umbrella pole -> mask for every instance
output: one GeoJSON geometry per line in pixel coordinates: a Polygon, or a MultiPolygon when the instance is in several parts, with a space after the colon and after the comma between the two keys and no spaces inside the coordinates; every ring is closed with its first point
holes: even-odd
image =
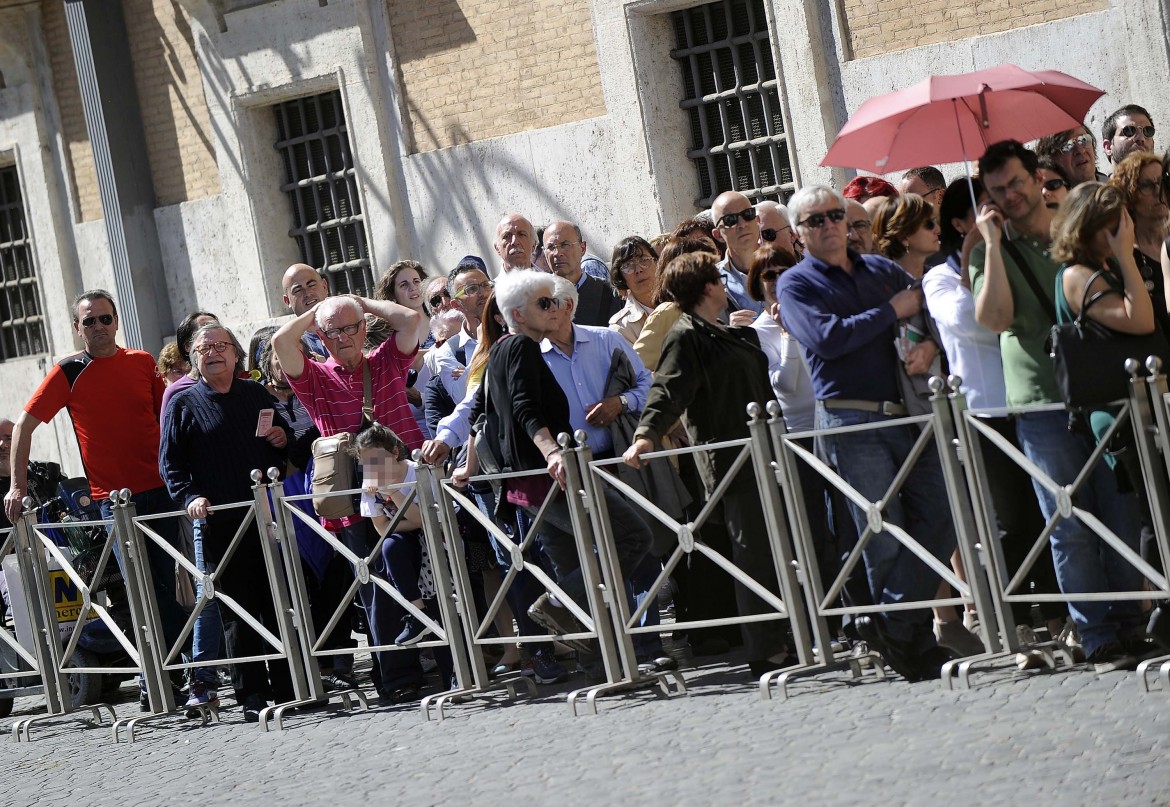
{"type": "Polygon", "coordinates": [[[962,133],[962,129],[958,111],[958,99],[952,99],[952,107],[955,115],[956,125],[958,131],[966,176],[968,189],[971,201],[972,209],[978,217],[979,212],[974,192],[970,163],[968,158],[962,133]]]}

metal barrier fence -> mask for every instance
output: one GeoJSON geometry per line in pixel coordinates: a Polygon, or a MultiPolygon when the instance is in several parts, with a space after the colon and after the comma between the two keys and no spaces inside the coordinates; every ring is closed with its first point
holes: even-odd
{"type": "MultiPolygon", "coordinates": [[[[41,680],[40,670],[34,649],[25,646],[17,637],[15,627],[11,632],[7,627],[4,619],[0,619],[0,717],[7,717],[11,710],[13,700],[17,697],[42,694],[44,690],[41,680]],[[34,683],[21,684],[26,679],[35,679],[34,683]]],[[[7,558],[11,555],[15,561],[16,536],[12,527],[0,531],[0,560],[7,558]]],[[[16,623],[15,604],[8,610],[16,623]]],[[[10,599],[23,592],[10,591],[10,599]]]]}
{"type": "MultiPolygon", "coordinates": [[[[642,454],[643,462],[724,450],[737,450],[735,459],[694,520],[684,524],[609,470],[623,459],[593,460],[587,447],[581,453],[582,471],[587,483],[587,499],[593,503],[595,537],[604,563],[602,569],[611,591],[622,591],[626,582],[614,560],[616,555],[615,536],[607,512],[603,491],[608,486],[675,535],[676,542],[649,591],[657,592],[687,554],[701,554],[757,598],[769,609],[764,613],[744,614],[733,617],[685,621],[655,626],[639,625],[654,597],[648,597],[632,613],[624,597],[613,597],[612,607],[625,678],[587,689],[587,708],[595,714],[597,696],[628,690],[632,684],[658,681],[663,694],[670,694],[669,679],[675,680],[678,694],[686,694],[685,678],[675,671],[640,673],[633,645],[634,636],[702,628],[788,620],[791,626],[799,660],[805,664],[812,663],[812,646],[802,594],[794,571],[792,551],[779,492],[769,480],[770,448],[760,405],[748,406],[750,438],[642,454]],[[765,524],[768,552],[780,591],[775,594],[744,569],[696,537],[726,497],[745,466],[756,483],[765,524]]],[[[583,441],[584,433],[578,431],[578,440],[583,441]]]]}
{"type": "MultiPolygon", "coordinates": [[[[1048,476],[1022,452],[966,408],[957,377],[933,379],[930,415],[796,434],[787,433],[777,402],[748,407],[750,438],[644,455],[647,462],[712,450],[736,451],[733,464],[694,520],[685,524],[610,472],[620,459],[594,460],[580,433],[575,447],[568,435],[559,435],[567,473],[565,491],[553,484],[524,537],[515,537],[483,513],[467,493],[419,462],[415,484],[393,486],[409,497],[385,531],[392,534],[413,501],[420,506],[422,533],[435,575],[438,619],[405,598],[390,581],[372,572],[385,539],[359,552],[295,505],[311,496],[285,496],[275,469],[253,472],[253,501],[215,507],[217,511],[248,510],[215,571],[203,574],[153,526],[159,519],[183,517],[183,511],[139,517],[126,490],[114,493],[112,519],[73,525],[110,528],[93,571],[83,575],[28,511],[0,547],[0,555],[15,549],[32,625],[32,648],[26,647],[0,625],[0,642],[31,669],[19,674],[42,680],[47,713],[12,725],[15,738],[28,739],[31,724],[73,712],[67,678],[73,672],[141,674],[151,714],[114,722],[113,739],[134,739],[136,725],[177,712],[168,674],[205,666],[262,661],[288,664],[294,699],[262,710],[261,729],[282,728],[286,710],[339,698],[346,710],[369,707],[360,689],[326,693],[318,666],[323,660],[353,649],[328,649],[326,638],[339,627],[359,586],[369,583],[426,627],[426,638],[413,646],[450,651],[455,687],[422,699],[422,714],[443,720],[447,705],[504,691],[514,699],[521,683],[534,693],[534,684],[522,675],[490,679],[483,651],[491,645],[558,640],[595,643],[604,681],[569,692],[568,704],[575,715],[581,701],[594,713],[598,696],[658,685],[664,694],[686,694],[686,679],[673,671],[640,672],[633,644],[635,636],[702,627],[788,621],[798,665],[760,676],[760,696],[768,700],[775,685],[783,699],[792,681],[845,669],[861,677],[859,660],[835,651],[828,618],[954,605],[975,609],[985,652],[943,666],[944,687],[969,683],[970,671],[1021,651],[1009,608],[1016,603],[1122,600],[1170,598],[1168,579],[1075,499],[1106,450],[1104,439],[1072,482],[1062,484],[1048,476]],[[672,532],[676,541],[649,591],[656,591],[688,554],[699,553],[766,604],[768,611],[720,619],[641,627],[648,604],[630,608],[605,495],[614,492],[672,532]],[[1151,583],[1145,591],[1034,595],[1020,590],[1059,522],[1076,517],[1151,583]],[[982,459],[986,450],[1001,451],[1054,496],[1058,508],[1032,544],[1020,569],[1008,570],[982,459]],[[890,603],[841,605],[839,601],[848,576],[860,568],[865,548],[883,532],[956,592],[954,596],[890,603]],[[778,593],[695,537],[739,476],[755,479],[778,593]],[[958,548],[968,576],[965,582],[886,512],[921,457],[937,451],[958,548]],[[801,442],[811,436],[848,438],[852,434],[910,425],[918,430],[907,456],[882,495],[873,502],[801,442]],[[801,484],[802,464],[866,515],[858,540],[831,581],[821,581],[816,540],[801,484]],[[492,637],[490,628],[509,590],[524,572],[555,596],[585,628],[576,633],[492,637]],[[355,577],[319,636],[314,626],[295,528],[299,521],[350,564],[355,577]],[[179,658],[198,617],[212,602],[230,611],[261,637],[269,652],[200,663],[179,658]],[[165,642],[146,555],[153,544],[202,583],[202,594],[176,641],[165,642]],[[567,508],[586,599],[576,603],[549,573],[527,558],[552,507],[567,508]],[[495,540],[510,560],[503,583],[483,615],[477,611],[458,521],[460,508],[495,540]],[[216,583],[254,527],[276,613],[274,630],[216,583]],[[94,617],[110,629],[132,663],[116,669],[75,665],[81,626],[94,617]],[[67,640],[60,639],[49,576],[49,557],[81,594],[82,606],[67,640]],[[116,551],[125,579],[130,629],[115,620],[99,591],[116,551]]],[[[1132,363],[1131,393],[1106,437],[1132,426],[1151,504],[1158,552],[1170,560],[1170,393],[1158,362],[1150,362],[1148,378],[1132,363]]],[[[1157,664],[1164,691],[1170,691],[1170,656],[1145,661],[1139,672],[1144,687],[1157,664]]],[[[538,471],[476,476],[471,481],[499,482],[546,474],[538,471]]],[[[401,651],[399,645],[370,643],[372,653],[401,651]]],[[[1045,660],[1053,666],[1063,653],[1047,644],[1045,660]]],[[[86,706],[95,722],[111,706],[86,706]]]]}
{"type": "MultiPolygon", "coordinates": [[[[970,468],[966,478],[972,500],[979,503],[980,516],[977,520],[979,544],[987,556],[986,568],[1004,638],[1002,650],[956,660],[943,667],[943,682],[950,689],[956,682],[968,686],[972,669],[995,666],[997,662],[1020,651],[1039,650],[1047,666],[1054,666],[1059,658],[1072,665],[1073,659],[1064,647],[1054,646],[1053,641],[1022,645],[1017,638],[1009,609],[1012,603],[1055,603],[1139,601],[1170,596],[1166,577],[1146,561],[1096,513],[1077,503],[1104,457],[1113,437],[1132,429],[1142,465],[1144,481],[1151,506],[1159,552],[1167,559],[1165,508],[1168,501],[1163,469],[1159,470],[1152,461],[1160,449],[1155,444],[1155,429],[1146,380],[1138,375],[1140,365],[1135,360],[1126,364],[1131,374],[1130,399],[1116,403],[1116,418],[1070,482],[1058,481],[982,419],[987,416],[1015,416],[1065,411],[1061,405],[978,411],[967,411],[957,376],[950,379],[950,404],[958,425],[958,444],[970,468]],[[1064,521],[1076,519],[1127,564],[1137,570],[1154,588],[1128,591],[1049,593],[1026,593],[1021,590],[1039,558],[1050,549],[1051,534],[1064,521]],[[1055,509],[1017,570],[1009,570],[998,530],[983,457],[986,447],[998,451],[1025,471],[1055,499],[1055,509]]],[[[1165,443],[1165,431],[1156,436],[1165,443]]],[[[958,494],[957,486],[951,487],[952,496],[958,494]]],[[[1140,677],[1145,685],[1144,668],[1140,677]]]]}

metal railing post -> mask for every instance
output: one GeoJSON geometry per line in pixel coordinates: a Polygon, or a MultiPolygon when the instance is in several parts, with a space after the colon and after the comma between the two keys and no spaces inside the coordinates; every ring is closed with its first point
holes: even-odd
{"type": "MultiPolygon", "coordinates": [[[[308,624],[311,631],[311,617],[295,608],[291,597],[284,567],[291,562],[299,563],[295,545],[281,552],[281,535],[273,518],[268,497],[270,487],[265,484],[263,471],[256,469],[251,474],[257,526],[264,563],[271,592],[283,654],[288,665],[296,702],[312,701],[317,697],[311,688],[307,676],[304,650],[301,644],[299,632],[308,624]]],[[[268,468],[268,481],[275,485],[281,474],[277,468],[268,468]]],[[[263,728],[267,730],[267,720],[262,717],[263,728]]],[[[316,664],[307,666],[316,671],[316,664]]]]}
{"type": "MultiPolygon", "coordinates": [[[[781,598],[785,604],[800,664],[813,664],[813,638],[807,612],[795,570],[792,537],[785,519],[782,494],[774,483],[778,481],[768,433],[768,423],[763,417],[765,410],[759,403],[751,403],[747,408],[748,426],[751,439],[753,469],[759,492],[781,598]]],[[[820,645],[828,653],[829,645],[820,645]]]]}
{"type": "MultiPolygon", "coordinates": [[[[1010,629],[1010,622],[1004,622],[1003,609],[993,599],[987,576],[987,565],[983,561],[979,548],[978,531],[972,499],[967,485],[956,435],[958,428],[952,401],[947,394],[947,382],[936,376],[928,381],[932,392],[930,402],[936,421],[935,435],[956,534],[956,544],[966,573],[967,581],[980,623],[979,630],[987,654],[999,653],[1002,649],[1002,638],[1010,629]]],[[[965,409],[965,401],[960,390],[961,378],[952,375],[949,379],[951,397],[959,410],[965,409]]]]}
{"type": "Polygon", "coordinates": [[[155,714],[164,714],[176,710],[174,695],[165,666],[166,642],[163,632],[146,547],[135,525],[136,508],[131,499],[131,490],[122,489],[111,492],[114,537],[121,554],[135,642],[151,712],[155,714]]]}
{"type": "Polygon", "coordinates": [[[47,563],[37,563],[37,556],[42,557],[31,527],[35,512],[32,508],[32,499],[27,497],[24,501],[25,510],[14,526],[15,549],[30,618],[33,649],[43,683],[48,715],[60,715],[72,711],[71,695],[67,680],[61,673],[61,648],[55,612],[48,611],[48,604],[54,601],[51,593],[47,588],[47,563]]]}

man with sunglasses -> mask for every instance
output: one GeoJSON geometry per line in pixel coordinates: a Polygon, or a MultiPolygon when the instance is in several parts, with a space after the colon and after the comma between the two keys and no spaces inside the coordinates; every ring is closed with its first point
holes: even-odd
{"type": "Polygon", "coordinates": [[[463,313],[464,321],[461,330],[432,353],[435,371],[424,392],[424,401],[428,422],[434,424],[454,411],[455,405],[465,397],[467,380],[464,371],[477,346],[477,338],[484,307],[493,287],[493,283],[482,270],[472,263],[461,263],[451,271],[446,280],[452,307],[463,313]]]}
{"type": "MultiPolygon", "coordinates": [[[[115,489],[130,488],[139,515],[167,512],[174,509],[159,472],[160,412],[165,387],[150,353],[120,347],[115,340],[119,322],[114,298],[105,290],[94,289],[81,293],[73,303],[73,327],[84,348],[82,352],[65,357],[54,366],[26,404],[14,430],[11,457],[11,487],[4,500],[7,517],[14,522],[22,513],[22,499],[27,493],[28,461],[33,432],[64,408],[70,414],[94,501],[100,501],[104,518],[113,516],[109,496],[115,489]]],[[[186,620],[176,601],[174,563],[154,542],[148,542],[149,561],[166,641],[173,646],[186,620]]],[[[174,546],[178,537],[178,522],[172,518],[152,522],[158,533],[174,546]]]]}
{"type": "MultiPolygon", "coordinates": [[[[421,313],[396,303],[350,295],[326,297],[275,332],[271,343],[288,382],[325,438],[341,432],[358,433],[363,421],[364,386],[365,372],[370,372],[374,420],[398,434],[411,450],[421,448],[424,439],[406,398],[406,377],[419,346],[417,336],[421,313]],[[366,313],[387,321],[394,335],[365,356],[361,350],[366,340],[366,313]],[[331,357],[322,363],[307,360],[298,345],[305,333],[315,326],[331,357]]],[[[405,702],[416,698],[423,678],[416,651],[378,652],[372,674],[377,691],[392,702],[405,702]]],[[[373,644],[389,645],[401,629],[402,610],[381,590],[367,582],[358,589],[366,613],[373,644]]],[[[359,556],[366,556],[374,538],[368,519],[352,516],[324,523],[359,556]]]]}
{"type": "MultiPolygon", "coordinates": [[[[923,294],[904,270],[884,256],[859,254],[848,247],[845,200],[838,192],[823,185],[798,190],[788,206],[806,250],[804,259],[781,275],[776,289],[784,324],[805,350],[817,404],[818,426],[823,429],[887,422],[907,414],[899,386],[900,358],[895,346],[898,322],[922,310],[923,294]]],[[[823,436],[826,455],[843,479],[870,502],[882,501],[912,451],[920,431],[913,425],[893,425],[852,433],[823,436]]],[[[922,454],[910,470],[899,493],[890,499],[884,517],[901,526],[939,561],[946,564],[956,542],[938,455],[932,450],[922,454]]],[[[857,633],[907,680],[936,679],[951,654],[937,645],[930,609],[888,611],[855,619],[857,633]]],[[[862,554],[872,601],[879,606],[932,599],[939,580],[912,551],[884,531],[873,536],[862,554]]],[[[903,362],[910,374],[926,370],[937,349],[923,342],[913,348],[903,362]]],[[[851,505],[850,510],[859,534],[867,530],[869,514],[851,505]]]]}
{"type": "Polygon", "coordinates": [[[1102,146],[1111,164],[1115,166],[1121,163],[1132,152],[1152,152],[1155,127],[1150,114],[1141,106],[1131,104],[1122,107],[1108,116],[1102,126],[1102,146]]]}
{"type": "Polygon", "coordinates": [[[1109,178],[1097,170],[1096,142],[1086,127],[1081,126],[1074,129],[1041,138],[1036,145],[1036,154],[1040,157],[1050,157],[1065,173],[1070,183],[1070,188],[1087,181],[1105,181],[1109,178]]]}
{"type": "Polygon", "coordinates": [[[718,195],[712,206],[712,216],[715,223],[714,237],[727,246],[726,256],[717,265],[728,295],[729,305],[728,321],[734,325],[749,325],[762,310],[762,303],[751,299],[747,290],[746,275],[755,251],[759,245],[761,225],[756,208],[744,194],[732,190],[718,195]]]}
{"type": "Polygon", "coordinates": [[[787,209],[779,203],[769,200],[759,202],[755,205],[760,228],[760,245],[769,244],[785,247],[790,247],[794,253],[799,256],[803,250],[803,246],[800,242],[790,221],[787,209]]]}

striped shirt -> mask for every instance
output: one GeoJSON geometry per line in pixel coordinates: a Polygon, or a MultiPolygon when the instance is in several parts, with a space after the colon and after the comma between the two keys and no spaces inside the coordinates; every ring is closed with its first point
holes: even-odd
{"type": "Polygon", "coordinates": [[[421,447],[424,439],[407,401],[405,379],[417,350],[404,354],[397,347],[392,336],[367,356],[367,361],[350,372],[331,357],[323,363],[306,361],[304,370],[298,378],[288,378],[289,384],[303,404],[323,436],[329,436],[342,431],[356,433],[361,425],[364,396],[363,366],[367,363],[371,370],[371,384],[375,419],[398,435],[412,451],[421,447]]]}

